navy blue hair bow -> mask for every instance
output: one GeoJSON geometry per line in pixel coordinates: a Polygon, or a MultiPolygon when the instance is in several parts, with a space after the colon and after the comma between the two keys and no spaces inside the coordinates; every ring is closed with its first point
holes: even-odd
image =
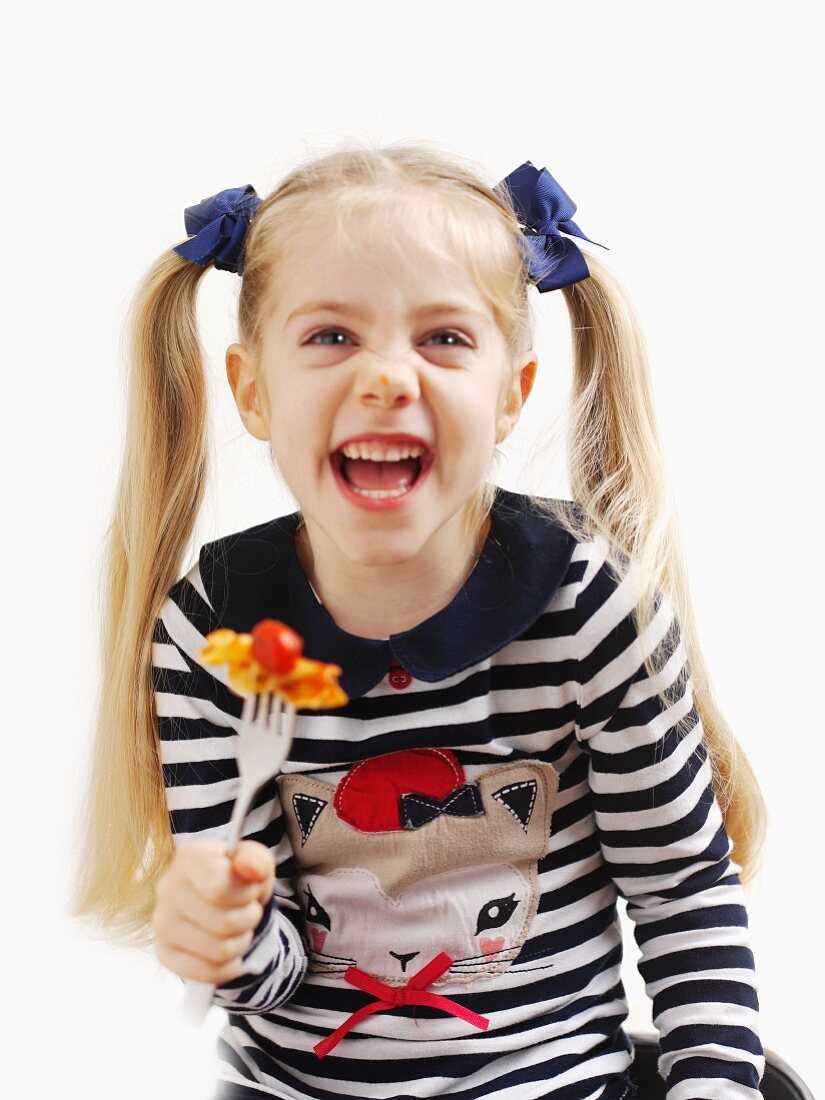
{"type": "Polygon", "coordinates": [[[400,809],[400,820],[404,828],[409,830],[419,828],[444,813],[454,816],[466,817],[484,815],[478,783],[469,783],[453,790],[442,800],[425,794],[415,793],[404,794],[399,797],[400,809]]]}
{"type": "Polygon", "coordinates": [[[600,247],[607,247],[590,240],[571,219],[576,210],[576,205],[546,168],[538,169],[528,160],[504,178],[498,186],[506,186],[518,219],[523,226],[522,237],[527,269],[537,288],[541,292],[557,289],[589,277],[589,271],[584,256],[573,241],[559,236],[560,232],[574,235],[600,247]]]}
{"type": "Polygon", "coordinates": [[[242,274],[243,268],[243,248],[246,232],[252,216],[262,201],[251,184],[244,187],[226,189],[185,210],[185,226],[189,239],[172,250],[188,260],[203,265],[213,262],[216,268],[242,274]]]}

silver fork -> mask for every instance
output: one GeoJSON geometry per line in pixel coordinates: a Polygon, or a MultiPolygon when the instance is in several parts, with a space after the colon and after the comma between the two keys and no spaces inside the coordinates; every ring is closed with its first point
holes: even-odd
{"type": "MultiPolygon", "coordinates": [[[[297,716],[295,706],[283,700],[277,693],[267,692],[248,695],[244,701],[238,736],[237,762],[241,785],[234,805],[226,839],[228,854],[231,858],[240,840],[243,824],[256,793],[263,784],[278,773],[290,750],[297,716]]],[[[211,1006],[216,986],[211,983],[186,979],[186,988],[181,1007],[183,1015],[193,1024],[201,1024],[211,1006]]]]}

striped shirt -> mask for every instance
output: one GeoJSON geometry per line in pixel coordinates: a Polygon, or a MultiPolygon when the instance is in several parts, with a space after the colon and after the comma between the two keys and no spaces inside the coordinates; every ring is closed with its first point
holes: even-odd
{"type": "Polygon", "coordinates": [[[203,665],[198,652],[208,632],[223,626],[245,632],[264,617],[284,620],[304,637],[307,656],[339,664],[349,703],[335,710],[299,713],[291,754],[280,775],[259,789],[242,834],[271,848],[277,883],[245,957],[243,974],[217,988],[213,1001],[228,1013],[218,1039],[219,1099],[372,1097],[384,1100],[439,1096],[613,1100],[632,1096],[617,896],[626,897],[660,1045],[668,1100],[757,1098],[765,1060],[758,1033],[758,999],[743,891],[717,801],[684,647],[668,600],[657,598],[655,618],[641,636],[634,630],[630,582],[615,578],[601,537],[579,541],[530,507],[528,498],[498,487],[485,548],[466,584],[447,607],[417,627],[384,640],[358,638],[340,629],[318,601],[294,551],[298,511],[205,544],[191,570],[171,588],[154,628],[153,673],[161,761],[174,843],[224,838],[238,788],[236,744],[242,701],[227,685],[225,666],[203,665]],[[674,683],[678,700],[666,710],[655,689],[674,683]],[[642,663],[646,653],[657,653],[658,681],[649,678],[642,663]],[[674,723],[687,716],[691,730],[677,735],[674,723]]]}

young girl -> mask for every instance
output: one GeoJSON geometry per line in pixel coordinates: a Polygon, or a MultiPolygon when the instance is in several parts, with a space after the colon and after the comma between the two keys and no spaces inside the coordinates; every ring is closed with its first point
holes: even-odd
{"type": "Polygon", "coordinates": [[[251,187],[225,190],[185,212],[189,238],[156,262],[136,297],[127,447],[109,543],[102,700],[88,795],[88,828],[74,907],[138,943],[153,943],[161,962],[183,978],[216,984],[214,1002],[228,1013],[219,1041],[219,1098],[498,1097],[618,1100],[632,1095],[617,895],[627,898],[659,1038],[668,1099],[758,1097],[763,1064],[755,980],[742,883],[755,869],[764,813],[757,782],[714,700],[699,645],[659,445],[643,342],[632,307],[609,271],[574,243],[576,206],[548,172],[527,162],[493,187],[471,165],[419,145],[335,151],[294,171],[262,202],[251,187]],[[248,631],[263,618],[283,621],[303,636],[306,656],[341,665],[345,707],[299,714],[293,749],[279,776],[260,789],[232,859],[223,840],[239,785],[235,756],[242,701],[199,652],[212,629],[248,631]],[[239,340],[226,351],[227,376],[246,430],[267,444],[300,509],[204,545],[186,574],[180,575],[207,479],[206,378],[194,319],[198,281],[210,265],[240,274],[239,340]],[[536,369],[528,291],[561,289],[573,331],[574,379],[568,452],[573,501],[533,498],[495,486],[490,472],[530,393],[536,369]]]}

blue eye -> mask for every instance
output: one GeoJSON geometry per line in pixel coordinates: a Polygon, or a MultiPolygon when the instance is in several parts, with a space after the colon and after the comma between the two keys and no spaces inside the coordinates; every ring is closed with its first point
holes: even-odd
{"type": "MultiPolygon", "coordinates": [[[[458,332],[453,330],[441,330],[430,335],[425,339],[429,340],[439,336],[448,336],[460,340],[461,344],[447,344],[441,346],[454,347],[459,346],[472,347],[472,344],[458,332]]],[[[330,335],[333,336],[341,335],[349,338],[347,333],[342,330],[330,328],[319,331],[312,335],[306,342],[308,344],[317,343],[317,338],[330,335]]],[[[338,341],[334,341],[329,343],[325,342],[320,346],[340,346],[338,341]]]]}
{"type": "MultiPolygon", "coordinates": [[[[317,337],[333,334],[348,335],[340,330],[332,329],[327,329],[316,333],[306,341],[307,343],[311,343],[315,342],[317,337]]],[[[334,344],[330,344],[326,346],[334,346],[334,344]]]]}
{"type": "Polygon", "coordinates": [[[452,330],[444,330],[437,333],[432,334],[432,336],[427,339],[431,339],[436,336],[448,336],[456,338],[461,341],[461,345],[451,345],[454,346],[464,346],[468,347],[472,346],[469,341],[464,338],[460,333],[452,330]]]}

